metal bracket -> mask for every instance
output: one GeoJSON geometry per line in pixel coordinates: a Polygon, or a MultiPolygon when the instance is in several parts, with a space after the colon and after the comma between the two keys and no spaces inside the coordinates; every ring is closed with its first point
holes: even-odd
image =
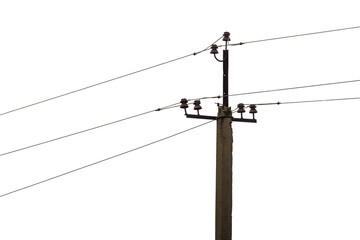
{"type": "Polygon", "coordinates": [[[199,115],[189,114],[185,114],[187,118],[191,118],[202,119],[212,120],[216,120],[218,118],[215,116],[211,116],[199,115]]]}
{"type": "Polygon", "coordinates": [[[215,59],[219,62],[223,62],[227,60],[227,56],[225,56],[223,60],[219,60],[216,56],[214,53],[214,55],[215,59]]]}
{"type": "MultiPolygon", "coordinates": [[[[215,120],[219,119],[218,117],[214,116],[199,115],[189,114],[185,114],[187,118],[205,119],[208,120],[215,120]]],[[[257,122],[257,120],[255,119],[236,118],[231,117],[232,119],[232,121],[239,122],[258,123],[257,122]]]]}
{"type": "Polygon", "coordinates": [[[252,119],[238,118],[233,118],[232,121],[241,122],[258,123],[257,122],[257,120],[256,119],[252,119]]]}

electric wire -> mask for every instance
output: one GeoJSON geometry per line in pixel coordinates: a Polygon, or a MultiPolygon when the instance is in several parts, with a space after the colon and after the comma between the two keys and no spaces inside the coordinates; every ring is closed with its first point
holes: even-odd
{"type": "Polygon", "coordinates": [[[176,133],[171,135],[152,142],[146,144],[132,149],[112,156],[93,163],[74,169],[66,172],[46,179],[26,186],[21,188],[16,189],[1,195],[0,196],[1,197],[3,197],[35,186],[44,183],[61,177],[78,171],[98,164],[123,155],[136,151],[154,144],[161,142],[179,135],[195,129],[208,124],[216,120],[212,120],[204,123],[187,129],[176,133]]]}
{"type": "MultiPolygon", "coordinates": [[[[310,103],[323,102],[338,101],[355,100],[360,100],[360,97],[349,97],[347,98],[335,98],[325,99],[307,100],[294,101],[280,102],[264,103],[260,103],[254,104],[257,106],[272,105],[276,105],[293,104],[310,103]]],[[[245,104],[248,105],[250,104],[245,104]]]]}
{"type": "Polygon", "coordinates": [[[300,89],[317,87],[321,87],[333,85],[346,84],[351,83],[360,82],[360,79],[355,79],[357,80],[350,80],[344,81],[332,82],[316,84],[299,86],[283,88],[273,89],[267,90],[263,90],[248,92],[240,93],[225,95],[221,96],[221,95],[214,96],[210,96],[198,98],[193,98],[189,99],[189,101],[196,100],[215,99],[215,98],[219,99],[224,97],[226,96],[230,97],[231,96],[239,96],[256,94],[273,92],[284,91],[300,89]]]}
{"type": "Polygon", "coordinates": [[[233,44],[229,44],[229,46],[234,46],[247,44],[254,43],[269,41],[278,40],[282,39],[299,37],[312,35],[319,34],[334,32],[339,31],[350,30],[360,28],[360,26],[356,26],[352,27],[338,29],[328,30],[316,32],[307,33],[294,35],[284,36],[280,37],[272,38],[257,40],[250,41],[237,43],[233,44]]]}
{"type": "Polygon", "coordinates": [[[121,122],[138,117],[157,111],[165,110],[181,106],[177,103],[175,104],[169,105],[162,108],[156,108],[158,109],[148,111],[138,114],[128,117],[114,121],[100,125],[83,130],[52,139],[38,143],[34,144],[24,147],[10,151],[0,154],[0,157],[18,152],[35,147],[49,143],[80,134],[87,132],[117,123],[121,122]]]}
{"type": "Polygon", "coordinates": [[[196,55],[203,52],[208,50],[211,49],[211,46],[216,43],[222,38],[224,37],[222,36],[219,38],[206,48],[198,52],[193,54],[194,55],[196,55]]]}
{"type": "Polygon", "coordinates": [[[327,86],[332,85],[344,84],[351,83],[360,82],[360,79],[356,79],[358,80],[353,80],[343,81],[333,82],[317,84],[300,86],[284,88],[274,89],[257,91],[242,93],[234,94],[230,94],[226,96],[234,96],[247,95],[254,94],[265,93],[281,91],[293,90],[306,88],[319,87],[327,86]]]}
{"type": "MultiPolygon", "coordinates": [[[[52,97],[43,100],[17,108],[4,112],[0,113],[0,117],[1,116],[21,110],[34,106],[47,102],[66,96],[79,92],[98,86],[117,80],[123,78],[142,72],[170,63],[186,58],[191,56],[195,56],[201,53],[210,49],[211,45],[200,51],[196,52],[180,57],[167,61],[158,64],[145,68],[126,74],[113,78],[100,82],[81,88],[71,91],[52,97]]],[[[215,41],[214,44],[221,39],[221,37],[215,41]]]]}

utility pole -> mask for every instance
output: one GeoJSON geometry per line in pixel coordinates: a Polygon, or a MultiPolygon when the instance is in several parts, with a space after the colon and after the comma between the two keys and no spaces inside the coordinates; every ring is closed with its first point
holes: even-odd
{"type": "Polygon", "coordinates": [[[217,129],[216,152],[216,193],[215,236],[215,240],[231,240],[232,232],[232,146],[233,142],[232,127],[232,113],[231,108],[225,106],[219,107],[217,122],[217,129]]]}
{"type": "Polygon", "coordinates": [[[254,115],[256,112],[256,106],[252,104],[249,106],[253,115],[252,119],[243,118],[243,114],[245,111],[245,105],[241,103],[237,105],[237,112],[241,114],[241,118],[233,118],[231,107],[229,107],[229,94],[228,90],[229,86],[228,81],[229,53],[227,49],[228,43],[230,40],[230,32],[225,32],[223,36],[223,41],[225,41],[225,50],[223,50],[223,59],[219,60],[216,56],[218,46],[214,44],[211,47],[211,54],[213,54],[216,60],[223,63],[223,105],[218,107],[218,112],[217,116],[210,116],[200,115],[199,110],[203,109],[200,105],[200,100],[195,100],[194,103],[195,107],[193,109],[197,111],[197,115],[187,113],[186,108],[188,108],[188,99],[182,99],[180,108],[184,109],[187,118],[208,119],[217,120],[216,160],[216,192],[215,227],[215,240],[232,240],[232,161],[233,163],[232,154],[233,144],[232,123],[233,121],[242,122],[248,122],[257,123],[254,115]]]}
{"type": "MultiPolygon", "coordinates": [[[[232,240],[232,147],[233,141],[232,126],[232,112],[229,106],[228,95],[228,80],[229,54],[227,48],[228,41],[230,41],[230,33],[226,32],[225,31],[223,41],[225,41],[225,50],[223,50],[223,106],[218,108],[217,123],[216,157],[216,193],[215,226],[215,240],[232,240]]],[[[219,61],[216,57],[214,53],[215,58],[219,61]]]]}

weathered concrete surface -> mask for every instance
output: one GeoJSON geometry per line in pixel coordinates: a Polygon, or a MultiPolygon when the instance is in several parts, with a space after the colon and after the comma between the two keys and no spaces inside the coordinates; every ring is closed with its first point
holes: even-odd
{"type": "Polygon", "coordinates": [[[232,127],[232,112],[230,107],[219,107],[217,125],[217,136],[216,159],[216,213],[215,240],[231,240],[232,236],[232,146],[233,142],[232,127]]]}

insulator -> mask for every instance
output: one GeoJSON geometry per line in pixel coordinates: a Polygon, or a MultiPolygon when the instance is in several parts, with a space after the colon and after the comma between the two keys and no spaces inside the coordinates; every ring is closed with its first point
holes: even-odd
{"type": "Polygon", "coordinates": [[[212,49],[210,53],[213,54],[218,54],[217,48],[219,47],[215,44],[212,44],[211,49],[212,49]]]}
{"type": "Polygon", "coordinates": [[[224,36],[223,34],[224,38],[223,36],[223,41],[231,41],[230,36],[229,38],[230,34],[229,32],[224,32],[224,36]]]}
{"type": "Polygon", "coordinates": [[[180,108],[186,109],[187,107],[188,109],[188,103],[187,105],[188,101],[188,100],[184,98],[182,100],[181,98],[180,104],[181,102],[180,108]]]}
{"type": "Polygon", "coordinates": [[[250,113],[254,114],[257,113],[256,106],[255,104],[250,104],[250,113]]]}
{"type": "Polygon", "coordinates": [[[197,110],[198,111],[202,109],[203,108],[199,105],[201,104],[200,100],[195,100],[194,103],[195,107],[194,105],[194,110],[197,110]]]}
{"type": "Polygon", "coordinates": [[[241,103],[237,105],[238,108],[237,113],[244,113],[245,111],[244,107],[245,107],[243,103],[241,103]]]}

